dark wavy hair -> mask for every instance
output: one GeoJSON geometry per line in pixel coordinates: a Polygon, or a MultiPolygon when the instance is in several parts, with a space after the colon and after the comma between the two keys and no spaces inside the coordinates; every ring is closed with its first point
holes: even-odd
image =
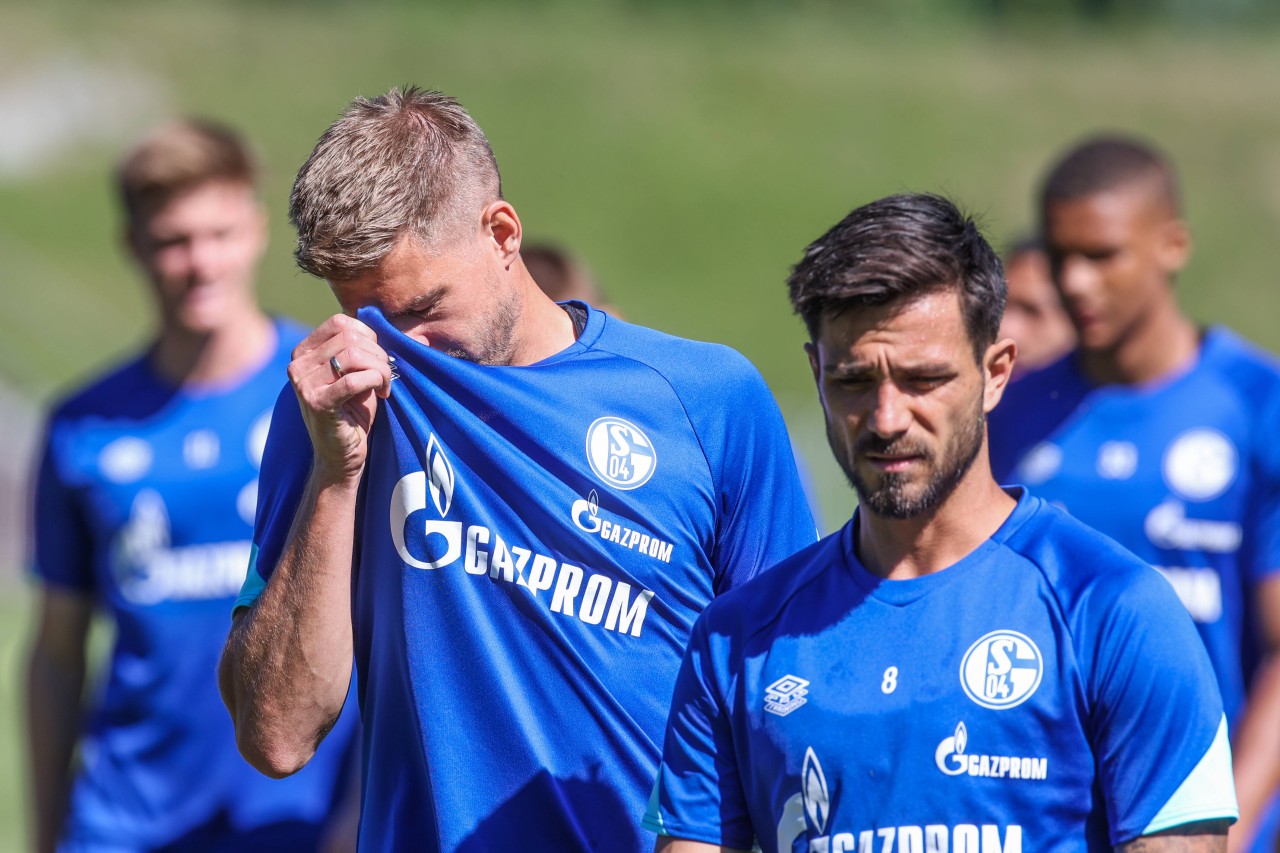
{"type": "Polygon", "coordinates": [[[908,301],[924,294],[954,288],[959,292],[966,331],[978,360],[997,338],[1007,292],[1000,258],[981,234],[974,219],[960,211],[952,201],[935,194],[913,193],[886,197],[855,209],[809,247],[787,280],[792,308],[804,321],[811,339],[816,341],[822,321],[862,307],[873,307],[908,301]]]}

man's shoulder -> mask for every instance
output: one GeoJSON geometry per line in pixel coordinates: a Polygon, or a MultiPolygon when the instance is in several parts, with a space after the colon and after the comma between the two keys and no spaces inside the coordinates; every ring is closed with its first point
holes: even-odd
{"type": "Polygon", "coordinates": [[[1280,402],[1280,359],[1224,327],[1212,327],[1206,332],[1203,355],[1197,371],[1201,377],[1215,384],[1231,386],[1256,403],[1274,405],[1280,402]]]}
{"type": "Polygon", "coordinates": [[[1109,608],[1122,600],[1135,601],[1151,595],[1172,600],[1171,586],[1152,567],[1114,540],[1081,522],[1063,510],[1037,498],[1031,498],[1036,504],[1034,513],[1003,543],[1006,548],[1035,567],[1060,603],[1066,610],[1109,608]]]}
{"type": "Polygon", "coordinates": [[[684,338],[654,329],[609,317],[604,330],[596,344],[595,349],[640,363],[660,374],[677,388],[719,385],[726,383],[763,383],[759,373],[746,357],[727,345],[684,338]]]}
{"type": "Polygon", "coordinates": [[[158,384],[146,361],[146,356],[135,354],[102,370],[56,399],[50,410],[51,421],[64,421],[92,417],[113,417],[127,414],[139,394],[147,394],[158,390],[158,384]]]}
{"type": "Polygon", "coordinates": [[[816,602],[831,603],[825,591],[817,588],[815,582],[844,563],[842,550],[845,534],[843,530],[829,535],[798,551],[740,585],[714,598],[704,611],[708,630],[715,634],[734,635],[744,638],[769,629],[785,617],[795,613],[808,614],[816,602]]]}

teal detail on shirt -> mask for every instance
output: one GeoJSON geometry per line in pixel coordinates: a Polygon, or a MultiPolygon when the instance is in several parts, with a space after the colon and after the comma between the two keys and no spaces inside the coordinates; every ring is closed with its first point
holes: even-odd
{"type": "Polygon", "coordinates": [[[1142,835],[1147,835],[1184,824],[1208,820],[1225,819],[1234,822],[1239,814],[1234,791],[1232,765],[1225,713],[1212,744],[1200,761],[1144,830],[1142,835]]]}
{"type": "Polygon", "coordinates": [[[257,570],[257,565],[259,549],[256,543],[251,546],[248,568],[245,580],[240,592],[233,606],[233,613],[240,608],[252,606],[265,588],[265,581],[257,570]]]}
{"type": "Polygon", "coordinates": [[[659,766],[655,783],[652,789],[647,808],[642,821],[642,827],[654,832],[661,836],[669,835],[664,825],[659,802],[659,788],[661,781],[662,767],[659,766]]]}

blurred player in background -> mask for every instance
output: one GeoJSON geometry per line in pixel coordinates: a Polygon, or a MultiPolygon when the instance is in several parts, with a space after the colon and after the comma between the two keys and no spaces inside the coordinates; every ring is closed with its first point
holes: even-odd
{"type": "Polygon", "coordinates": [[[255,167],[245,143],[230,129],[203,121],[183,121],[156,129],[127,154],[117,171],[129,251],[150,286],[159,328],[144,353],[109,371],[57,405],[50,418],[36,487],[34,570],[40,586],[40,612],[27,676],[28,723],[37,851],[308,851],[317,849],[340,782],[354,723],[353,715],[340,723],[333,744],[297,778],[282,783],[264,778],[241,759],[213,678],[231,607],[248,566],[259,466],[274,401],[285,380],[290,351],[306,333],[301,327],[265,316],[255,301],[255,274],[267,241],[266,216],[257,199],[255,167]],[[113,619],[116,635],[99,694],[91,698],[85,719],[86,645],[95,609],[113,619]]]}
{"type": "Polygon", "coordinates": [[[1224,712],[1210,665],[1192,624],[1167,584],[1122,548],[1023,489],[1002,490],[990,474],[984,425],[1012,374],[1014,344],[997,336],[1005,289],[999,261],[972,221],[937,195],[887,197],[856,210],[810,246],[789,279],[792,303],[810,331],[808,351],[834,455],[858,493],[858,510],[844,528],[710,605],[696,624],[677,684],[659,779],[646,821],[668,853],[751,849],[755,839],[766,853],[904,851],[1221,851],[1235,810],[1224,712]]]}
{"type": "Polygon", "coordinates": [[[273,776],[304,766],[344,702],[355,648],[365,748],[361,851],[634,851],[644,846],[637,809],[649,795],[674,678],[692,621],[708,602],[816,538],[779,412],[760,375],[727,347],[683,340],[618,320],[582,302],[554,303],[538,288],[521,259],[522,224],[503,194],[497,163],[482,130],[456,101],[437,92],[412,89],[355,101],[323,135],[295,181],[291,202],[300,267],[327,280],[344,312],[329,319],[302,343],[289,369],[294,387],[278,404],[264,461],[255,565],[246,581],[221,669],[223,688],[246,757],[273,776]]]}
{"type": "Polygon", "coordinates": [[[1075,332],[1052,280],[1047,256],[1040,241],[1034,237],[1017,241],[1005,255],[1004,268],[1008,290],[1008,297],[1000,331],[1001,336],[1013,339],[1018,346],[1014,379],[1050,364],[1068,353],[1075,346],[1075,332]]]}
{"type": "MultiPolygon", "coordinates": [[[[1192,252],[1174,172],[1166,158],[1144,142],[1124,137],[1100,137],[1080,143],[1053,165],[1041,189],[1042,234],[1056,284],[1080,339],[1075,354],[1013,384],[990,421],[993,468],[1000,481],[1025,483],[1038,495],[1058,504],[1162,570],[1191,614],[1213,661],[1233,733],[1249,729],[1280,733],[1274,689],[1245,704],[1255,667],[1280,644],[1280,441],[1280,365],[1223,327],[1198,328],[1179,308],[1173,283],[1192,252]]],[[[1276,752],[1237,744],[1236,773],[1242,812],[1232,845],[1249,838],[1273,775],[1276,752]]]]}
{"type": "Polygon", "coordinates": [[[610,303],[598,284],[595,277],[580,260],[564,249],[551,243],[537,243],[522,247],[521,256],[530,275],[542,291],[555,303],[578,300],[605,311],[616,318],[622,316],[616,307],[610,303]]]}

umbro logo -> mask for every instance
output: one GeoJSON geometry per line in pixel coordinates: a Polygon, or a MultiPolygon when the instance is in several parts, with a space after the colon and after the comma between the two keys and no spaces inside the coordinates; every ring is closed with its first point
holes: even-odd
{"type": "Polygon", "coordinates": [[[780,716],[786,716],[807,703],[808,686],[810,681],[788,674],[777,680],[766,688],[764,707],[766,712],[780,716]]]}

